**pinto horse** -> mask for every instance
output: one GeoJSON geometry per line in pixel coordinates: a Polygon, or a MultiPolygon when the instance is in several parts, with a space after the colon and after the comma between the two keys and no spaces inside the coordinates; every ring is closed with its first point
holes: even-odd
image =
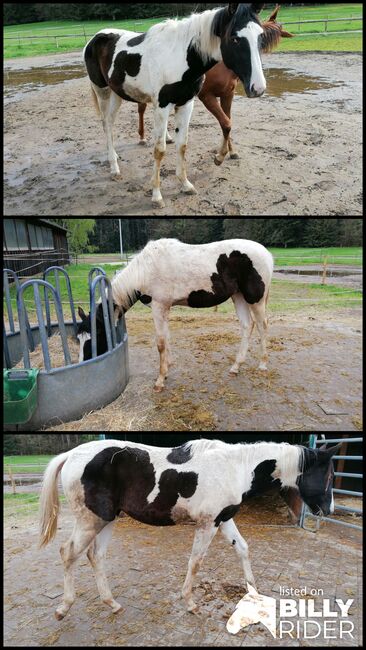
{"type": "Polygon", "coordinates": [[[227,7],[208,10],[181,21],[169,20],[151,27],[147,33],[139,34],[125,30],[105,29],[94,36],[84,49],[84,60],[91,83],[93,98],[100,112],[107,140],[109,162],[112,176],[119,177],[120,171],[113,143],[113,125],[122,99],[138,103],[153,103],[155,127],[154,134],[154,145],[153,203],[158,207],[164,206],[160,188],[160,167],[166,151],[166,133],[170,109],[175,108],[177,163],[176,173],[183,192],[194,195],[197,191],[187,178],[185,162],[189,126],[195,97],[202,87],[205,73],[217,63],[223,61],[242,80],[247,96],[251,98],[262,96],[266,88],[260,56],[260,37],[263,32],[258,15],[265,3],[237,4],[230,3],[227,7]]]}
{"type": "Polygon", "coordinates": [[[116,613],[122,609],[111,593],[104,567],[106,553],[115,520],[124,513],[143,523],[158,526],[171,526],[186,521],[196,522],[194,543],[182,594],[189,612],[194,612],[198,609],[192,594],[194,579],[215,536],[219,530],[238,554],[244,573],[245,583],[256,588],[246,543],[233,520],[244,500],[263,493],[274,487],[296,489],[314,514],[328,515],[334,511],[333,488],[334,471],[332,458],[341,446],[314,450],[282,443],[227,444],[220,441],[199,439],[177,448],[169,449],[113,440],[87,443],[54,458],[47,467],[44,477],[40,501],[40,546],[46,546],[56,535],[59,508],[58,477],[60,472],[64,492],[76,521],[71,537],[60,549],[64,567],[64,595],[62,604],[55,610],[58,621],[65,617],[75,600],[73,569],[76,561],[86,552],[94,571],[101,600],[116,613]]]}
{"type": "MultiPolygon", "coordinates": [[[[238,375],[240,365],[244,363],[248,349],[250,336],[253,329],[252,322],[256,324],[261,338],[261,357],[259,369],[266,370],[267,352],[267,328],[266,308],[274,265],[272,255],[261,244],[247,240],[230,240],[201,245],[188,245],[174,239],[163,239],[151,242],[112,280],[112,294],[116,310],[127,312],[138,300],[151,307],[157,336],[157,344],[160,355],[160,373],[155,385],[155,391],[163,391],[171,360],[168,319],[171,307],[178,305],[200,308],[214,307],[232,298],[242,330],[242,340],[236,360],[230,371],[233,376],[238,375]]],[[[90,317],[78,310],[82,320],[78,334],[82,334],[83,360],[91,359],[91,346],[85,337],[91,334],[90,317]]],[[[103,310],[99,303],[96,317],[98,354],[105,352],[104,346],[105,342],[103,310]]]]}
{"type": "MultiPolygon", "coordinates": [[[[206,73],[204,83],[198,97],[206,107],[217,119],[223,132],[223,140],[219,150],[214,159],[217,166],[223,163],[228,152],[231,159],[238,159],[239,155],[234,151],[231,135],[232,124],[231,115],[232,104],[238,84],[240,80],[236,73],[228,69],[224,62],[220,62],[206,73]]],[[[294,36],[283,29],[281,24],[276,21],[281,5],[277,5],[270,17],[261,23],[263,30],[261,37],[261,50],[265,53],[271,52],[278,44],[281,38],[290,38],[294,36]]],[[[139,128],[140,144],[146,145],[144,121],[144,115],[148,104],[139,104],[138,110],[139,114],[139,128]]],[[[172,144],[173,140],[167,130],[166,142],[172,144]]]]}

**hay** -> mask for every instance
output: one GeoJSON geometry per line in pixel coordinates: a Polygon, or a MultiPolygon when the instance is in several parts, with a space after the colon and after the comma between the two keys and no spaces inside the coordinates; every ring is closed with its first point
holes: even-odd
{"type": "MultiPolygon", "coordinates": [[[[51,368],[60,368],[65,366],[65,361],[60,333],[56,333],[48,341],[48,345],[51,363],[51,368]]],[[[40,343],[33,352],[30,352],[30,363],[32,368],[43,370],[45,368],[42,347],[40,343]]],[[[79,342],[72,337],[68,337],[68,345],[72,363],[75,364],[79,362],[79,342]]],[[[23,369],[24,366],[23,357],[15,367],[17,369],[23,369]]]]}

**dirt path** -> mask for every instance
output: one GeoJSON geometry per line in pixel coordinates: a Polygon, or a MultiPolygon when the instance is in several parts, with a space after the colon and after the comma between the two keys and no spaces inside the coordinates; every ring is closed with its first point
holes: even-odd
{"type": "MultiPolygon", "coordinates": [[[[73,519],[67,505],[62,503],[57,539],[45,549],[39,550],[36,516],[10,518],[5,521],[4,545],[4,642],[7,647],[54,646],[58,647],[87,646],[169,646],[173,647],[190,646],[309,646],[309,640],[285,638],[274,642],[267,629],[260,625],[252,626],[233,637],[226,631],[226,623],[244,593],[242,575],[237,556],[220,534],[215,539],[198,575],[194,594],[200,606],[200,616],[194,616],[186,612],[180,595],[194,534],[194,526],[179,526],[171,528],[144,526],[125,517],[116,524],[106,566],[113,594],[121,602],[123,609],[116,617],[100,602],[93,574],[86,557],[82,558],[76,569],[77,600],[63,622],[56,621],[54,611],[61,601],[63,590],[63,578],[59,547],[71,534],[73,519]]],[[[354,641],[339,638],[339,629],[325,645],[362,645],[362,537],[359,532],[339,526],[322,524],[320,532],[316,534],[290,526],[286,507],[281,499],[267,495],[244,506],[235,521],[248,542],[254,571],[260,592],[280,600],[280,588],[322,589],[324,595],[315,599],[316,611],[323,606],[323,598],[329,598],[333,608],[335,598],[354,599],[349,618],[355,624],[354,641]]]]}
{"type": "Polygon", "coordinates": [[[152,389],[158,370],[158,360],[151,314],[128,313],[127,318],[129,341],[131,379],[126,391],[114,402],[105,408],[85,416],[82,420],[58,426],[48,430],[89,431],[172,431],[357,431],[361,426],[362,396],[361,373],[361,315],[358,310],[342,314],[318,313],[310,307],[305,315],[299,316],[273,317],[270,332],[270,352],[269,373],[257,371],[259,353],[257,338],[252,342],[247,360],[238,378],[229,378],[229,369],[236,356],[240,340],[239,326],[235,315],[219,313],[171,315],[172,344],[174,363],[164,394],[155,394],[152,389]]]}
{"type": "MultiPolygon", "coordinates": [[[[220,141],[219,126],[198,100],[194,109],[188,149],[189,176],[199,192],[198,196],[187,197],[177,193],[174,146],[169,146],[162,177],[166,208],[161,211],[152,210],[149,184],[152,168],[152,110],[147,111],[148,148],[137,145],[137,112],[134,106],[124,102],[116,122],[117,150],[121,157],[122,181],[111,182],[106,161],[104,135],[91,103],[88,81],[85,77],[24,94],[7,104],[5,110],[5,215],[98,215],[102,216],[193,215],[246,215],[250,216],[315,215],[341,216],[362,214],[361,153],[361,102],[362,57],[357,54],[302,53],[298,54],[275,54],[265,57],[268,81],[280,71],[287,76],[281,91],[292,90],[292,79],[321,78],[329,87],[302,93],[294,90],[279,97],[269,96],[252,102],[237,96],[233,109],[233,137],[241,156],[240,161],[226,161],[220,169],[214,165],[212,151],[220,141]]],[[[72,54],[11,61],[6,61],[6,70],[77,63],[80,55],[72,54]]]]}

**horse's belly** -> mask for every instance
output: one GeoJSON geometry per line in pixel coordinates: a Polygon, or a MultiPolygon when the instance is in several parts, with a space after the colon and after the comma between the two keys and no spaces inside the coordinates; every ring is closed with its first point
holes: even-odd
{"type": "Polygon", "coordinates": [[[156,508],[147,507],[146,509],[137,511],[132,508],[123,508],[123,512],[124,512],[134,519],[142,523],[155,526],[173,526],[176,522],[172,518],[171,511],[156,511],[156,508]]]}

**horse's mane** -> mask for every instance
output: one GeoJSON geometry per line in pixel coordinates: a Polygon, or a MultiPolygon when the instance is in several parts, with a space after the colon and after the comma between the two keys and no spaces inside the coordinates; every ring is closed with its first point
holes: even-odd
{"type": "Polygon", "coordinates": [[[284,30],[283,29],[281,24],[276,21],[278,13],[280,9],[280,5],[277,5],[276,9],[273,12],[269,18],[261,23],[264,32],[262,36],[262,44],[261,48],[264,53],[269,53],[273,51],[278,45],[282,37],[283,38],[292,38],[294,35],[284,30]]]}

